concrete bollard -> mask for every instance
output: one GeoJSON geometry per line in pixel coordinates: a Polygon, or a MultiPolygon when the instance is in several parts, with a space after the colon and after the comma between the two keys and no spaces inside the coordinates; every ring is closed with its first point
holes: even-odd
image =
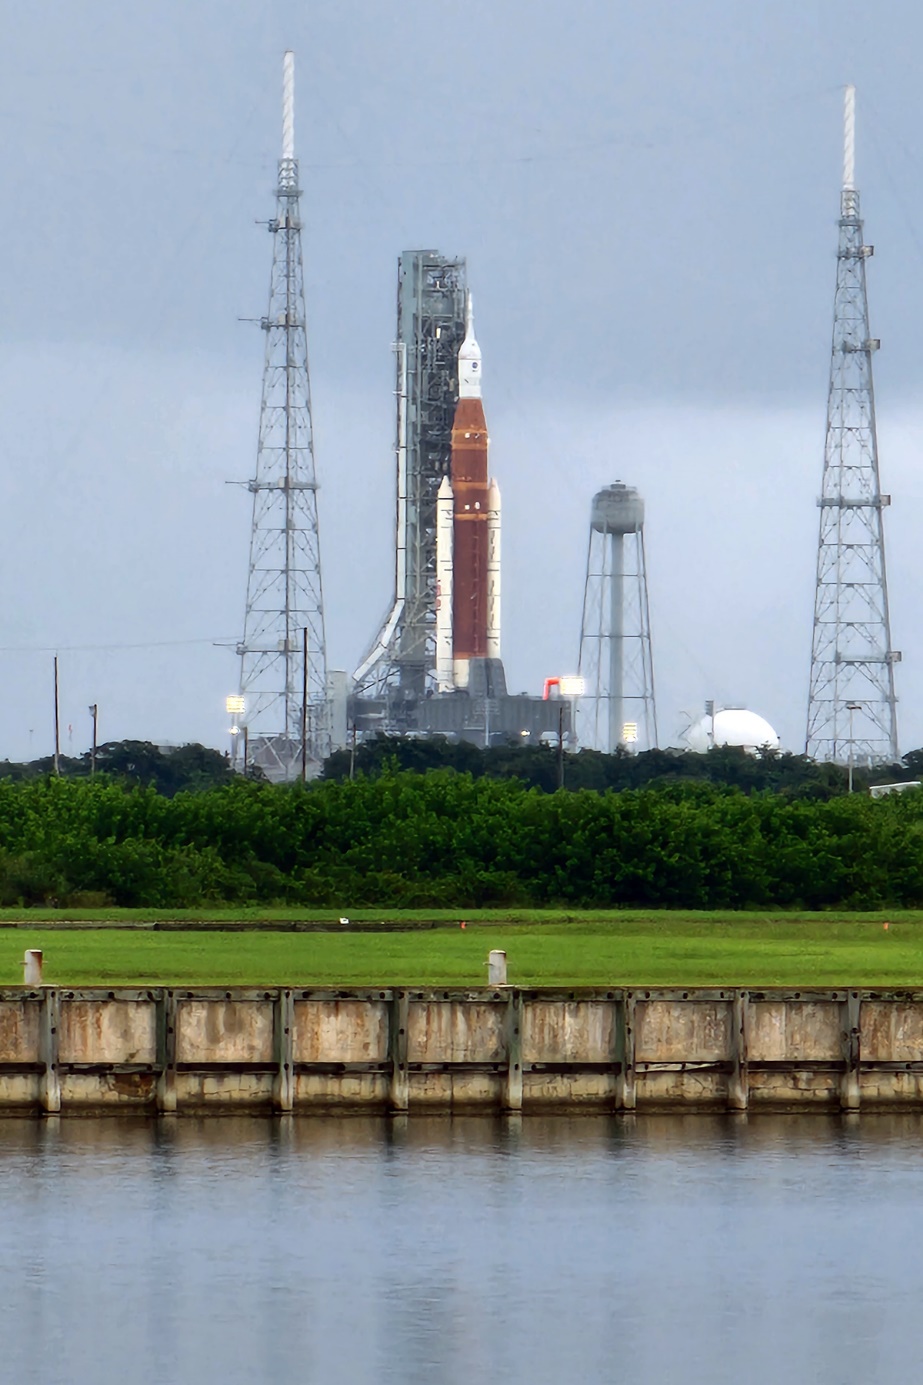
{"type": "Polygon", "coordinates": [[[488,984],[492,986],[507,985],[507,953],[502,950],[491,950],[488,959],[488,984]]]}
{"type": "Polygon", "coordinates": [[[25,951],[23,964],[24,972],[24,985],[29,986],[38,986],[42,984],[43,955],[42,950],[30,949],[25,951]]]}

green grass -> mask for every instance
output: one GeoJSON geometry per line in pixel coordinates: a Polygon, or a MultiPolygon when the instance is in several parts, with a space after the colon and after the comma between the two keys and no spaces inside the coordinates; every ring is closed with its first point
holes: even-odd
{"type": "Polygon", "coordinates": [[[523,985],[594,986],[637,985],[864,986],[923,987],[923,912],[847,916],[661,913],[525,916],[529,921],[470,915],[468,926],[406,931],[281,932],[159,931],[108,928],[67,930],[46,925],[30,928],[20,913],[18,928],[0,927],[0,985],[21,984],[23,949],[35,945],[45,952],[45,980],[62,985],[110,984],[360,986],[397,985],[467,986],[485,984],[487,951],[495,946],[508,952],[510,982],[523,985]]]}
{"type": "Polygon", "coordinates": [[[806,911],[734,911],[548,908],[419,909],[365,908],[282,907],[276,908],[231,906],[189,910],[111,907],[102,909],[0,907],[0,929],[55,926],[63,928],[93,926],[100,929],[172,927],[177,929],[240,928],[258,930],[263,926],[282,928],[286,925],[337,925],[344,911],[353,924],[369,927],[397,928],[434,927],[456,928],[462,918],[470,925],[506,924],[536,926],[565,925],[572,930],[589,926],[615,928],[638,924],[657,926],[682,923],[702,927],[713,924],[737,927],[749,924],[764,926],[771,923],[813,923],[825,928],[831,921],[880,922],[887,920],[923,925],[923,909],[864,912],[806,911]]]}

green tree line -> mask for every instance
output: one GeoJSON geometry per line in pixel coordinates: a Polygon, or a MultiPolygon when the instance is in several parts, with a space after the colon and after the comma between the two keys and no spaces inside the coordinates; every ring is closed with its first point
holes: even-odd
{"type": "MultiPolygon", "coordinates": [[[[129,784],[150,785],[168,797],[183,790],[201,790],[228,783],[233,779],[234,773],[227,755],[195,743],[164,750],[150,742],[125,740],[100,744],[94,758],[89,751],[78,757],[59,756],[58,775],[70,778],[87,778],[97,772],[107,774],[129,784]]],[[[0,777],[18,782],[43,778],[55,772],[53,756],[46,756],[31,762],[0,762],[0,777]]]]}
{"type": "MultiPolygon", "coordinates": [[[[848,770],[843,765],[815,762],[807,757],[767,749],[755,756],[737,747],[717,747],[704,753],[675,749],[656,749],[633,754],[621,749],[612,755],[589,750],[563,754],[563,766],[554,747],[513,744],[483,749],[466,742],[453,742],[437,738],[416,740],[381,736],[333,753],[324,764],[324,779],[344,780],[359,774],[374,777],[399,769],[423,772],[435,769],[450,769],[477,777],[512,778],[550,793],[558,788],[561,768],[565,787],[572,789],[619,790],[668,783],[693,782],[734,786],[746,792],[776,791],[790,797],[826,799],[848,791],[848,770]]],[[[912,751],[899,764],[855,767],[854,786],[861,790],[871,784],[923,778],[923,751],[912,751]]]]}
{"type": "Polygon", "coordinates": [[[520,781],[441,770],[422,774],[407,770],[286,787],[233,777],[217,787],[164,794],[154,786],[117,780],[109,776],[0,779],[0,902],[7,904],[115,905],[166,908],[237,905],[432,907],[520,906],[843,909],[923,905],[923,793],[915,791],[874,801],[862,793],[814,800],[703,782],[668,781],[656,787],[548,792],[520,781]]]}

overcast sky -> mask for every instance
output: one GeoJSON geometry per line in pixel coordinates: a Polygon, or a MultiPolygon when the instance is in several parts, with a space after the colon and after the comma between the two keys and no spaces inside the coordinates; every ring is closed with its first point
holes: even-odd
{"type": "Polygon", "coordinates": [[[353,669],[390,600],[393,578],[393,342],[396,256],[421,245],[467,256],[484,359],[486,408],[504,507],[504,657],[512,690],[576,666],[590,497],[619,477],[644,493],[661,739],[671,742],[705,697],[750,705],[775,724],[787,749],[803,748],[838,213],[843,84],[858,84],[857,170],[868,241],[877,246],[869,277],[884,490],[893,493],[887,535],[902,750],[923,745],[923,655],[919,649],[922,411],[918,385],[923,253],[923,9],[907,0],[872,6],[848,0],[636,0],[470,0],[464,7],[446,0],[160,0],[147,7],[119,0],[0,1],[0,303],[0,590],[1,758],[49,753],[52,742],[51,656],[60,650],[64,750],[87,748],[89,702],[99,702],[101,736],[227,744],[224,696],[237,685],[237,660],[227,648],[242,633],[251,497],[233,484],[254,472],[263,344],[259,328],[239,321],[265,311],[271,248],[266,230],[279,147],[281,52],[296,50],[296,147],[302,171],[305,253],[329,666],[353,669]]]}

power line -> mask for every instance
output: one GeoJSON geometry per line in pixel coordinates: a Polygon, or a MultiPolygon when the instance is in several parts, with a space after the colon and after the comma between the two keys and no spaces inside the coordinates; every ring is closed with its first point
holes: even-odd
{"type": "Polygon", "coordinates": [[[144,650],[173,647],[237,645],[238,635],[216,636],[174,640],[77,644],[21,645],[0,646],[0,653],[32,653],[97,652],[131,650],[144,650]]]}

